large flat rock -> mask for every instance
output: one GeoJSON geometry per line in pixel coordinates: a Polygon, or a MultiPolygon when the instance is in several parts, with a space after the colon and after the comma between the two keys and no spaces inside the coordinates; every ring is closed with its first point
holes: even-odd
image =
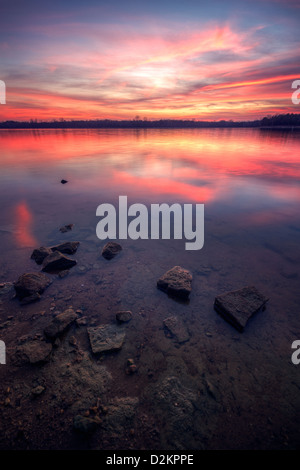
{"type": "Polygon", "coordinates": [[[187,342],[190,338],[190,336],[187,329],[184,324],[182,320],[176,316],[170,316],[163,321],[164,326],[168,329],[171,334],[176,338],[179,343],[187,342]]]}
{"type": "Polygon", "coordinates": [[[91,327],[87,329],[88,333],[92,350],[94,354],[98,354],[98,353],[117,350],[121,349],[125,339],[125,332],[122,326],[109,324],[107,325],[103,325],[96,327],[91,327]]]}
{"type": "Polygon", "coordinates": [[[192,274],[187,270],[179,266],[175,266],[164,274],[165,275],[161,276],[157,282],[157,287],[161,290],[165,292],[169,295],[178,297],[184,299],[188,299],[192,289],[191,285],[192,281],[192,274]]]}
{"type": "Polygon", "coordinates": [[[215,298],[214,309],[221,315],[239,331],[243,331],[250,317],[259,311],[264,309],[268,299],[253,286],[247,286],[241,289],[225,293],[220,295],[215,298]]]}

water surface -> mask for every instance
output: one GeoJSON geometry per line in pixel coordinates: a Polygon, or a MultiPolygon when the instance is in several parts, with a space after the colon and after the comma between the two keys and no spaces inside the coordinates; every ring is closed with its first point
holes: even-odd
{"type": "MultiPolygon", "coordinates": [[[[0,332],[11,352],[21,335],[39,333],[48,318],[70,305],[84,312],[90,325],[113,322],[116,310],[132,310],[133,318],[127,326],[127,339],[120,353],[105,356],[103,361],[113,378],[109,397],[139,397],[138,413],[146,413],[151,426],[157,430],[155,438],[141,421],[130,445],[124,437],[107,439],[107,448],[133,447],[187,449],[190,441],[192,448],[296,448],[299,444],[298,434],[300,371],[291,361],[291,343],[299,338],[300,188],[300,135],[290,133],[261,131],[257,129],[85,130],[0,131],[0,200],[1,282],[15,281],[21,273],[40,269],[30,258],[33,248],[52,245],[67,240],[79,240],[81,244],[76,256],[78,264],[65,279],[55,279],[40,302],[21,307],[16,300],[2,300],[1,317],[14,316],[11,325],[0,332]],[[205,203],[205,240],[203,250],[185,251],[185,240],[122,240],[123,252],[109,263],[100,256],[104,242],[96,238],[96,207],[107,201],[118,207],[118,195],[127,195],[129,203],[205,203]],[[213,310],[215,295],[253,284],[270,299],[266,310],[250,320],[244,333],[240,334],[213,310]],[[163,405],[154,386],[162,389],[170,377],[180,380],[181,385],[196,394],[207,410],[200,432],[195,423],[199,404],[191,412],[191,421],[162,422],[159,418],[163,405]],[[189,303],[177,302],[156,289],[156,280],[167,270],[177,264],[193,273],[193,288],[189,303]],[[171,315],[178,315],[189,332],[190,340],[182,344],[169,337],[163,326],[163,320],[171,315]],[[134,357],[139,373],[129,377],[123,371],[128,357],[134,357]],[[65,234],[58,232],[61,225],[74,223],[74,230],[65,234]],[[184,437],[176,436],[176,425],[184,437]],[[216,392],[210,393],[210,383],[216,392]],[[69,180],[62,186],[61,179],[69,180]]],[[[75,446],[70,436],[59,441],[46,435],[32,438],[35,446],[47,448],[46,439],[54,447],[75,446]]],[[[83,350],[90,354],[86,331],[74,329],[83,350]]],[[[31,372],[18,370],[14,383],[32,380],[31,372]]],[[[13,365],[6,365],[3,384],[9,385],[13,379],[13,365]]],[[[49,380],[51,364],[44,367],[44,381],[49,380]]],[[[45,395],[45,416],[51,412],[45,395]]],[[[13,446],[8,439],[3,446],[13,446]]],[[[100,447],[96,437],[94,447],[100,447]]]]}

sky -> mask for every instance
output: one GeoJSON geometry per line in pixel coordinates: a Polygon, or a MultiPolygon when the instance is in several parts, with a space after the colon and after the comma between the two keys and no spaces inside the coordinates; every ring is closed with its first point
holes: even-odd
{"type": "Polygon", "coordinates": [[[95,119],[152,119],[239,120],[252,120],[281,113],[299,112],[300,107],[292,103],[292,82],[300,77],[300,0],[204,0],[147,0],[85,0],[55,0],[45,2],[33,0],[0,0],[0,79],[6,84],[6,104],[0,104],[0,121],[12,120],[95,119]]]}

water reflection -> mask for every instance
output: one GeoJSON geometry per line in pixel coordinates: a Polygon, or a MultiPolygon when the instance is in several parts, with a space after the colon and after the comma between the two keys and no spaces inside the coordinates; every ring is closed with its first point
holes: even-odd
{"type": "Polygon", "coordinates": [[[299,163],[299,135],[262,132],[258,129],[214,129],[186,130],[149,130],[145,133],[132,130],[81,130],[1,131],[0,138],[2,152],[0,164],[1,172],[0,180],[3,190],[10,192],[14,187],[23,196],[32,193],[41,194],[47,191],[60,193],[62,189],[57,187],[61,177],[70,181],[63,192],[69,194],[105,194],[111,198],[125,193],[134,200],[153,202],[164,200],[191,201],[208,203],[229,204],[231,210],[242,208],[248,210],[258,206],[264,210],[281,205],[298,203],[300,170],[299,163]]]}
{"type": "Polygon", "coordinates": [[[15,218],[16,224],[15,237],[17,244],[17,246],[22,247],[33,247],[37,245],[37,241],[31,232],[32,228],[33,219],[33,215],[25,200],[20,202],[16,205],[15,210],[15,218]]]}

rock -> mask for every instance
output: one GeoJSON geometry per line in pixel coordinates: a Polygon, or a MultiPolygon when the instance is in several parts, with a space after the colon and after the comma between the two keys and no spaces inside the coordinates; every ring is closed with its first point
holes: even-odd
{"type": "Polygon", "coordinates": [[[17,359],[23,363],[38,364],[36,363],[44,362],[48,361],[52,350],[52,345],[44,341],[36,340],[30,340],[18,347],[16,351],[16,355],[17,359]]]}
{"type": "Polygon", "coordinates": [[[0,287],[0,296],[2,295],[13,294],[15,290],[14,291],[14,286],[13,282],[1,282],[0,287]]]}
{"type": "Polygon", "coordinates": [[[33,259],[38,265],[42,264],[45,258],[52,253],[51,249],[47,247],[41,247],[37,249],[34,249],[31,255],[31,259],[33,259]]]}
{"type": "Polygon", "coordinates": [[[101,422],[100,418],[96,416],[95,418],[91,418],[80,415],[76,415],[73,422],[73,426],[75,430],[86,434],[91,432],[95,430],[99,425],[101,422]]]}
{"type": "Polygon", "coordinates": [[[130,311],[120,311],[116,313],[116,319],[119,323],[123,323],[128,322],[132,319],[132,312],[130,311]]]}
{"type": "Polygon", "coordinates": [[[165,275],[161,276],[157,282],[157,287],[161,290],[165,292],[169,295],[178,297],[184,299],[188,299],[191,292],[192,274],[187,270],[179,266],[175,266],[164,274],[165,275]]]}
{"type": "Polygon", "coordinates": [[[214,308],[221,316],[235,327],[238,331],[242,332],[244,329],[250,317],[259,311],[264,309],[268,298],[261,294],[254,286],[247,286],[238,290],[225,293],[220,295],[215,298],[214,308]]]}
{"type": "Polygon", "coordinates": [[[31,392],[34,396],[38,396],[42,394],[45,390],[45,387],[44,387],[40,385],[35,387],[31,390],[31,392]]]}
{"type": "Polygon", "coordinates": [[[55,338],[61,334],[78,318],[78,316],[74,311],[73,309],[69,308],[62,313],[56,316],[44,330],[45,334],[50,338],[54,339],[55,338]]]}
{"type": "Polygon", "coordinates": [[[74,224],[68,224],[64,226],[63,226],[59,229],[61,233],[65,233],[72,230],[74,226],[74,224]]]}
{"type": "Polygon", "coordinates": [[[135,365],[133,358],[132,360],[131,358],[127,360],[127,363],[125,371],[126,374],[129,375],[133,374],[133,373],[137,372],[137,368],[136,363],[135,365]]]}
{"type": "Polygon", "coordinates": [[[185,326],[181,320],[176,316],[172,316],[167,318],[163,321],[164,326],[170,331],[173,336],[175,336],[178,342],[181,343],[188,341],[190,338],[189,334],[186,327],[185,326]]]}
{"type": "Polygon", "coordinates": [[[43,293],[46,288],[51,284],[51,281],[45,274],[37,272],[39,273],[26,273],[20,276],[18,280],[14,283],[14,287],[16,292],[16,296],[21,300],[25,298],[34,296],[38,298],[41,293],[43,293]]]}
{"type": "Polygon", "coordinates": [[[87,267],[82,265],[83,266],[79,266],[77,269],[77,272],[80,274],[85,274],[88,270],[88,268],[87,267]]]}
{"type": "Polygon", "coordinates": [[[78,241],[69,241],[64,243],[50,247],[50,249],[52,252],[59,251],[60,253],[69,254],[75,254],[80,244],[80,242],[78,241]]]}
{"type": "Polygon", "coordinates": [[[3,295],[11,293],[13,290],[14,286],[15,285],[11,282],[0,283],[0,295],[3,295]]]}
{"type": "Polygon", "coordinates": [[[109,242],[103,247],[102,251],[102,255],[104,258],[109,260],[116,256],[122,249],[121,245],[115,242],[109,242]]]}
{"type": "Polygon", "coordinates": [[[63,270],[67,270],[77,264],[77,261],[70,258],[57,251],[55,251],[45,258],[43,262],[43,266],[42,271],[49,272],[54,272],[63,270]]]}
{"type": "Polygon", "coordinates": [[[68,181],[64,179],[62,179],[61,182],[61,184],[66,184],[68,181]]]}
{"type": "Polygon", "coordinates": [[[91,327],[87,329],[89,337],[92,350],[94,354],[104,352],[117,350],[121,349],[125,339],[125,333],[122,327],[115,325],[102,325],[97,327],[91,327]]]}

